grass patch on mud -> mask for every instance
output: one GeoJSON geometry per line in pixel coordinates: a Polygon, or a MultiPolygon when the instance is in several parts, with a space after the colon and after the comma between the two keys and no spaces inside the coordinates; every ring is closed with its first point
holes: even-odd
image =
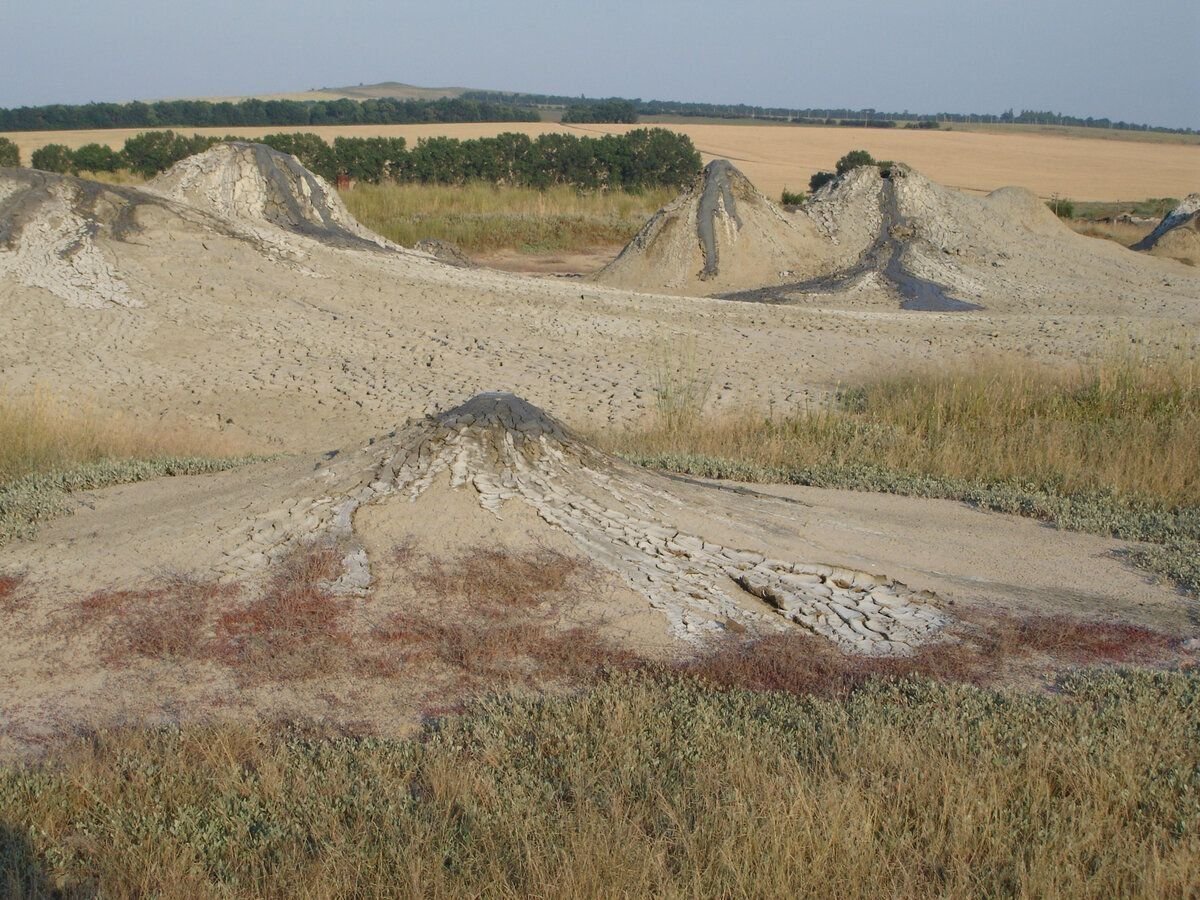
{"type": "Polygon", "coordinates": [[[70,510],[67,494],[166,476],[203,474],[225,470],[263,458],[245,455],[236,444],[223,435],[186,425],[166,423],[149,424],[89,406],[71,406],[43,392],[37,391],[27,397],[0,396],[0,546],[14,539],[31,537],[41,522],[70,510]]]}
{"type": "Polygon", "coordinates": [[[844,696],[828,697],[727,688],[699,678],[639,673],[615,675],[569,698],[487,698],[405,742],[231,726],[102,733],[36,764],[0,768],[0,889],[9,895],[216,897],[309,895],[538,896],[1184,896],[1200,879],[1200,672],[1081,672],[1064,678],[1054,693],[1025,694],[923,680],[871,680],[844,696]]]}
{"type": "Polygon", "coordinates": [[[714,417],[703,414],[708,374],[675,371],[658,381],[658,416],[644,429],[597,437],[605,447],[638,464],[701,477],[882,492],[963,501],[994,511],[1034,517],[1064,528],[1152,544],[1130,552],[1131,561],[1200,593],[1200,362],[1195,359],[1148,360],[1122,355],[1068,369],[1052,369],[1010,360],[981,361],[969,369],[944,369],[894,376],[840,390],[827,402],[796,416],[780,419],[745,414],[714,417]]]}
{"type": "Polygon", "coordinates": [[[585,193],[564,185],[543,190],[476,184],[457,186],[392,184],[361,184],[340,193],[355,219],[377,233],[406,247],[424,239],[447,240],[469,254],[509,249],[525,252],[580,252],[607,246],[620,246],[630,240],[649,217],[672,197],[670,190],[649,190],[639,194],[617,191],[585,193]]]}

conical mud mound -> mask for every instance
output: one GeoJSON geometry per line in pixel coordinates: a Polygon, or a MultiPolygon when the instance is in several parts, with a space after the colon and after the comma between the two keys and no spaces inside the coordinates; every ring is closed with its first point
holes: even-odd
{"type": "MultiPolygon", "coordinates": [[[[17,168],[0,169],[0,278],[53,294],[72,307],[95,309],[146,306],[146,297],[160,295],[164,284],[148,279],[145,271],[131,276],[127,271],[134,246],[156,249],[154,256],[164,258],[181,244],[193,245],[194,251],[172,269],[175,276],[183,269],[193,270],[200,285],[211,281],[204,254],[223,242],[232,241],[249,248],[253,254],[311,277],[314,273],[301,263],[314,248],[312,243],[263,219],[231,218],[219,203],[192,204],[199,194],[181,189],[176,197],[160,190],[103,184],[71,176],[17,168]]],[[[377,247],[377,243],[336,228],[313,225],[307,233],[338,246],[377,247]]],[[[298,203],[263,206],[264,210],[296,209],[313,216],[323,205],[298,203]]],[[[338,216],[339,200],[324,212],[338,216]]],[[[235,186],[232,192],[241,198],[244,189],[235,186]]]]}
{"type": "Polygon", "coordinates": [[[333,188],[321,178],[307,169],[294,157],[261,144],[234,142],[219,145],[181,161],[149,183],[148,188],[154,192],[245,225],[274,227],[332,244],[344,246],[385,245],[384,240],[359,224],[351,215],[333,188]]]}
{"type": "Polygon", "coordinates": [[[712,539],[705,531],[705,512],[688,509],[658,476],[635,469],[583,443],[544,411],[508,393],[484,393],[449,411],[406,428],[380,448],[363,452],[375,460],[367,466],[352,458],[339,465],[352,474],[348,481],[331,470],[312,476],[325,490],[310,500],[290,501],[287,510],[275,510],[257,522],[241,551],[233,556],[236,577],[245,577],[270,560],[282,558],[301,541],[331,540],[347,548],[341,590],[364,590],[372,583],[371,562],[356,533],[355,519],[369,506],[415,501],[430,490],[471,491],[481,510],[504,519],[518,509],[533,512],[544,527],[571,537],[582,555],[619,576],[667,619],[676,637],[693,637],[735,625],[755,629],[801,628],[825,637],[852,653],[903,654],[932,636],[948,621],[929,592],[919,593],[885,577],[801,561],[775,559],[712,539]]]}
{"type": "Polygon", "coordinates": [[[1192,193],[1174,209],[1166,215],[1155,229],[1132,249],[1179,260],[1195,265],[1200,264],[1200,193],[1192,193]]]}
{"type": "Polygon", "coordinates": [[[600,283],[649,291],[708,294],[771,283],[821,268],[824,240],[807,220],[787,215],[764,197],[739,170],[726,160],[713,160],[677,198],[653,216],[614,261],[594,276],[600,283]]]}
{"type": "MultiPolygon", "coordinates": [[[[901,307],[910,310],[952,312],[972,310],[979,307],[952,296],[943,285],[922,276],[909,267],[913,246],[917,241],[917,227],[902,213],[899,197],[910,170],[894,165],[886,178],[873,165],[855,169],[822,188],[803,212],[815,222],[829,239],[840,246],[842,260],[855,253],[857,258],[852,264],[816,278],[723,295],[728,299],[763,302],[785,302],[807,294],[825,294],[850,291],[866,283],[872,283],[897,295],[901,307]]],[[[907,195],[923,196],[909,188],[907,195]]]]}

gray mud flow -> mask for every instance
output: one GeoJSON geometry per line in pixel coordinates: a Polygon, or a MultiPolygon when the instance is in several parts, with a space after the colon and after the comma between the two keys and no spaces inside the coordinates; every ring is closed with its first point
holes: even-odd
{"type": "Polygon", "coordinates": [[[804,281],[718,295],[718,299],[777,304],[793,303],[793,295],[811,293],[830,293],[844,289],[867,273],[878,272],[893,285],[900,296],[902,309],[915,311],[954,312],[980,310],[982,306],[951,297],[945,287],[910,272],[904,265],[905,245],[900,236],[908,232],[907,221],[900,213],[894,183],[890,178],[885,178],[880,203],[882,222],[879,235],[853,266],[835,273],[804,281]]]}
{"type": "Polygon", "coordinates": [[[742,223],[736,209],[736,203],[730,183],[730,173],[734,169],[729,161],[721,159],[712,161],[705,169],[703,190],[698,207],[697,230],[704,256],[704,266],[699,278],[706,280],[718,275],[718,250],[714,228],[714,222],[718,212],[718,202],[723,201],[725,212],[732,217],[740,229],[742,223]]]}
{"type": "Polygon", "coordinates": [[[380,250],[379,246],[345,228],[332,216],[326,190],[314,175],[292,156],[275,150],[263,144],[234,142],[234,146],[249,149],[253,154],[258,168],[270,185],[270,202],[280,210],[269,217],[295,232],[335,246],[380,250]],[[288,175],[305,185],[311,202],[305,206],[315,212],[321,222],[315,223],[309,219],[293,185],[288,180],[288,175]]]}
{"type": "MultiPolygon", "coordinates": [[[[35,223],[43,213],[43,205],[53,199],[51,191],[55,184],[68,183],[72,189],[71,209],[89,224],[93,235],[99,228],[99,203],[107,196],[114,201],[111,205],[113,210],[108,222],[113,238],[124,242],[140,231],[136,221],[136,212],[139,206],[152,205],[168,208],[167,202],[133,188],[89,181],[72,176],[52,174],[21,168],[3,169],[4,178],[22,184],[25,190],[19,189],[0,202],[0,246],[12,248],[26,227],[35,223]]],[[[70,247],[65,255],[72,255],[70,247]]]]}

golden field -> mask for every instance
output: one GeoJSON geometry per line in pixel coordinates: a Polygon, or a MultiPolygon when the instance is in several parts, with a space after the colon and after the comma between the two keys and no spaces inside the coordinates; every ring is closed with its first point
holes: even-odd
{"type": "MultiPolygon", "coordinates": [[[[877,158],[905,161],[936,181],[964,189],[984,192],[1008,185],[1021,185],[1046,198],[1056,194],[1078,200],[1129,200],[1163,196],[1182,197],[1200,188],[1200,145],[1114,140],[1023,132],[1001,134],[963,131],[870,130],[832,127],[753,126],[732,124],[661,124],[691,137],[707,160],[720,157],[732,160],[766,195],[776,197],[784,187],[804,190],[812,172],[830,168],[848,149],[865,148],[877,158]]],[[[586,134],[618,133],[642,126],[614,125],[567,126],[547,122],[361,126],[177,129],[181,131],[223,135],[232,131],[250,138],[280,131],[312,131],[331,141],[338,136],[402,136],[411,143],[425,137],[444,135],[466,139],[513,131],[535,136],[547,132],[586,134]]],[[[26,163],[34,150],[51,142],[76,147],[97,141],[119,149],[127,138],[145,129],[50,132],[19,132],[4,134],[17,144],[26,163]]]]}

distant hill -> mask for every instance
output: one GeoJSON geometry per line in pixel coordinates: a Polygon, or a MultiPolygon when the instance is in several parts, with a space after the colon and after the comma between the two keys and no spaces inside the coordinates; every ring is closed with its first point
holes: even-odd
{"type": "Polygon", "coordinates": [[[383,98],[425,100],[454,99],[467,94],[488,94],[496,92],[481,89],[458,87],[424,87],[391,81],[374,84],[362,84],[355,86],[325,87],[304,91],[217,96],[193,98],[167,98],[172,99],[193,99],[211,102],[237,102],[247,99],[309,101],[329,101],[341,99],[365,100],[383,98]]]}
{"type": "Polygon", "coordinates": [[[494,93],[486,90],[460,87],[423,87],[392,81],[375,84],[320,89],[320,93],[330,93],[353,99],[374,99],[385,98],[431,100],[460,97],[467,93],[494,93]]]}

